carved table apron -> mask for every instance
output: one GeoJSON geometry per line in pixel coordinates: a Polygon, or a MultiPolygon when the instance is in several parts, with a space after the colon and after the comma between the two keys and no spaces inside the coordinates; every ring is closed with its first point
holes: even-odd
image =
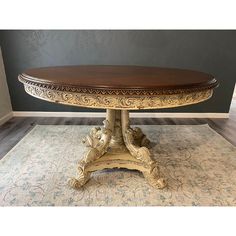
{"type": "Polygon", "coordinates": [[[212,96],[213,90],[218,84],[214,77],[205,73],[186,70],[130,66],[66,66],[64,67],[53,67],[33,69],[27,71],[19,75],[19,79],[24,85],[25,91],[32,96],[48,101],[70,105],[87,107],[92,108],[103,108],[107,109],[106,117],[103,127],[94,127],[86,137],[82,141],[88,148],[87,152],[78,164],[78,168],[77,177],[69,180],[70,185],[75,188],[83,186],[89,179],[92,172],[108,168],[124,168],[138,170],[142,172],[145,178],[150,185],[157,188],[163,188],[167,184],[164,178],[160,176],[159,169],[156,161],[152,157],[148,148],[149,140],[139,127],[131,128],[129,122],[129,110],[166,108],[194,104],[207,100],[212,96]],[[133,80],[133,85],[129,82],[133,80]]]}

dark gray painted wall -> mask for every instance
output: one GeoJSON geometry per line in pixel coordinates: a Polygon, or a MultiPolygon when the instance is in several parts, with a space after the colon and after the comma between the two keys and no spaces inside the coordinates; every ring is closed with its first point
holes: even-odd
{"type": "Polygon", "coordinates": [[[10,93],[12,101],[13,110],[18,111],[84,111],[89,109],[66,106],[47,102],[31,97],[24,92],[23,87],[17,80],[17,75],[21,72],[28,68],[36,67],[62,65],[89,64],[98,64],[139,65],[182,68],[197,70],[213,74],[220,81],[220,86],[215,92],[213,98],[206,102],[196,105],[164,110],[167,112],[171,111],[178,112],[228,112],[234,87],[236,76],[236,31],[184,31],[170,30],[158,31],[160,30],[147,31],[143,30],[135,31],[130,30],[126,31],[83,31],[79,30],[71,31],[18,31],[0,31],[0,39],[10,93]]]}

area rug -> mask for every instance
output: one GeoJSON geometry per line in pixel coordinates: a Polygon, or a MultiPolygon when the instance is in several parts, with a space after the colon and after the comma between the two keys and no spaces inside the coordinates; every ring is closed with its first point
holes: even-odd
{"type": "Polygon", "coordinates": [[[171,206],[236,206],[236,148],[207,125],[183,125],[177,126],[173,125],[150,125],[141,127],[153,143],[151,151],[154,157],[159,163],[162,174],[167,178],[168,184],[167,188],[160,190],[155,189],[147,184],[141,173],[124,169],[104,170],[93,173],[90,181],[80,190],[71,189],[67,183],[68,178],[75,176],[77,163],[87,148],[81,144],[81,140],[89,131],[92,126],[50,125],[38,125],[32,130],[0,161],[0,206],[171,206]]]}

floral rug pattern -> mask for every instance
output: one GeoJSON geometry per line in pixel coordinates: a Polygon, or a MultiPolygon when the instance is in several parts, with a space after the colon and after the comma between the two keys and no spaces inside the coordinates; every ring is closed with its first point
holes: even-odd
{"type": "Polygon", "coordinates": [[[93,173],[90,181],[80,190],[71,189],[67,183],[68,178],[75,176],[77,163],[87,149],[82,145],[81,140],[90,130],[92,126],[50,125],[36,125],[0,162],[0,206],[172,206],[236,206],[236,148],[207,125],[156,125],[140,126],[152,142],[152,155],[158,160],[162,174],[167,178],[168,186],[162,190],[155,189],[147,184],[141,173],[123,169],[104,170],[93,173]]]}

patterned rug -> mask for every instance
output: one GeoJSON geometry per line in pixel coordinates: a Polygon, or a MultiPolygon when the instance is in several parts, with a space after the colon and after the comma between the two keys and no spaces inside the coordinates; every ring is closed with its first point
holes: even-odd
{"type": "Polygon", "coordinates": [[[67,179],[75,175],[76,171],[76,164],[86,149],[80,142],[81,138],[89,132],[92,126],[70,126],[41,125],[36,127],[30,132],[0,161],[0,206],[167,206],[171,205],[182,206],[196,205],[205,206],[236,206],[236,148],[207,125],[181,126],[159,125],[140,126],[153,143],[152,153],[159,163],[162,174],[167,177],[168,187],[162,190],[158,190],[149,186],[139,171],[121,170],[104,170],[93,173],[90,181],[80,190],[71,189],[67,184],[67,179]]]}

